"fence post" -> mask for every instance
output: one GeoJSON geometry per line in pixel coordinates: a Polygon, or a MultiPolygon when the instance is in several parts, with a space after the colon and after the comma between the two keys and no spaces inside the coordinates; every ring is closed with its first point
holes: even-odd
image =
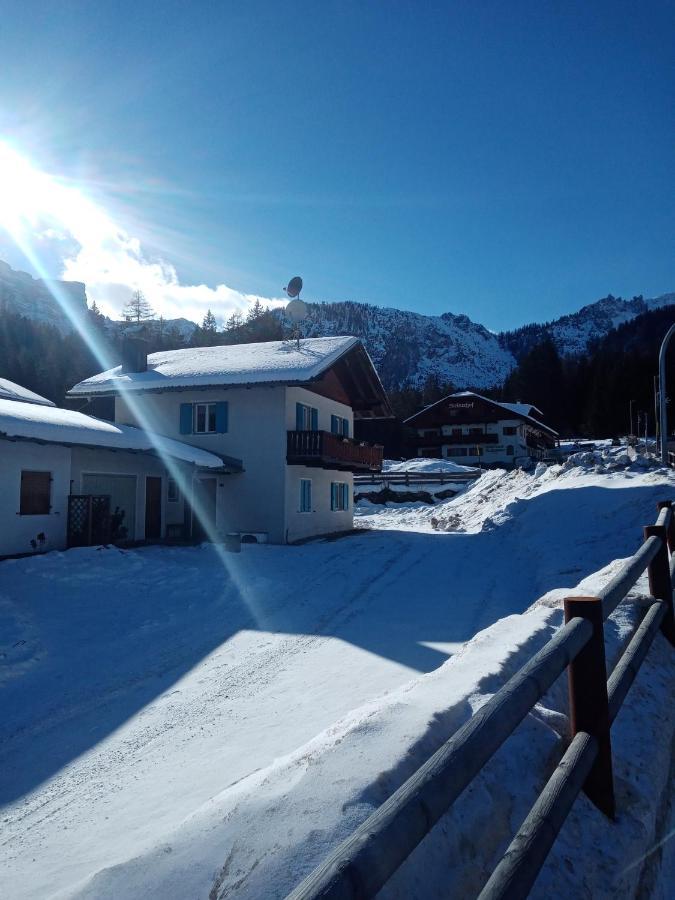
{"type": "Polygon", "coordinates": [[[657,505],[659,512],[664,508],[671,508],[671,516],[669,526],[667,530],[667,541],[669,550],[671,554],[675,553],[675,510],[672,509],[672,501],[669,500],[665,501],[660,501],[657,505]]]}
{"type": "Polygon", "coordinates": [[[648,567],[648,573],[650,593],[657,599],[664,601],[666,608],[666,612],[662,621],[661,630],[665,637],[675,646],[675,621],[673,607],[673,593],[668,555],[666,530],[664,526],[651,525],[644,527],[644,536],[645,540],[655,535],[661,542],[661,546],[657,554],[648,567]]]}
{"type": "Polygon", "coordinates": [[[615,815],[615,808],[607,685],[602,602],[599,597],[569,597],[564,600],[565,623],[576,617],[588,620],[593,628],[593,636],[568,667],[570,721],[573,738],[578,732],[585,732],[596,738],[599,748],[598,755],[584,784],[584,789],[588,797],[604,814],[613,819],[615,815]]]}

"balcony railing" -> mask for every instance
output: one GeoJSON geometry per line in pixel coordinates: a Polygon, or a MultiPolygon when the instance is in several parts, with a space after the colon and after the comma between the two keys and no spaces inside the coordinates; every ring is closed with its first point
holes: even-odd
{"type": "Polygon", "coordinates": [[[289,464],[355,471],[380,471],[382,466],[383,452],[382,446],[357,441],[353,439],[323,431],[288,431],[287,436],[287,463],[289,464]]]}

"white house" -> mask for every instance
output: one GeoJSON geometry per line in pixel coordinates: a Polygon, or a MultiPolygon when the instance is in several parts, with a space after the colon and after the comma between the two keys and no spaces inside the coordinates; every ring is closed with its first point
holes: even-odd
{"type": "Polygon", "coordinates": [[[78,412],[57,408],[52,402],[4,379],[0,379],[0,556],[28,553],[40,549],[58,549],[117,538],[129,541],[157,538],[166,533],[168,480],[169,470],[183,472],[185,478],[195,478],[202,472],[227,473],[234,467],[215,455],[185,443],[149,435],[138,428],[116,425],[78,412]]]}
{"type": "Polygon", "coordinates": [[[540,410],[530,404],[497,402],[470,391],[461,391],[445,397],[407,419],[406,424],[417,432],[417,455],[421,457],[442,457],[464,465],[507,466],[521,465],[531,459],[543,459],[556,444],[559,434],[540,420],[543,416],[540,410]]]}
{"type": "Polygon", "coordinates": [[[71,388],[69,399],[82,401],[81,410],[111,417],[118,426],[131,425],[214,453],[231,467],[227,477],[203,472],[188,486],[170,483],[166,517],[168,534],[188,536],[203,531],[209,536],[237,533],[244,540],[286,543],[312,536],[352,529],[353,472],[380,469],[383,448],[353,440],[354,417],[390,417],[391,411],[382,384],[362,343],[355,337],[329,337],[239,345],[184,349],[144,355],[140,341],[131,346],[125,364],[92,377],[71,388]]]}

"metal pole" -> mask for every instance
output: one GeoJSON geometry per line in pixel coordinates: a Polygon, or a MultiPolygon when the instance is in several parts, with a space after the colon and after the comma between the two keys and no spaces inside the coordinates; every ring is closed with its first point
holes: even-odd
{"type": "Polygon", "coordinates": [[[660,448],[659,433],[659,416],[658,412],[659,406],[659,397],[658,376],[654,376],[653,380],[654,382],[654,404],[655,426],[655,436],[654,455],[657,456],[660,448]]]}
{"type": "Polygon", "coordinates": [[[669,341],[675,331],[675,323],[669,329],[662,342],[659,354],[659,375],[660,397],[660,428],[661,450],[661,460],[666,465],[668,461],[668,437],[667,414],[666,354],[669,341]]]}

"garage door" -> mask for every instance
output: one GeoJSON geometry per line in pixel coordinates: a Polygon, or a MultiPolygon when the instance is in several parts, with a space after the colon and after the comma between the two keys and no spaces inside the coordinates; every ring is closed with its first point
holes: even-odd
{"type": "Polygon", "coordinates": [[[120,528],[122,532],[126,529],[126,533],[119,533],[117,539],[134,540],[136,536],[135,523],[136,499],[136,477],[125,475],[97,474],[84,474],[82,478],[82,492],[86,494],[94,494],[98,495],[107,494],[111,496],[110,511],[114,522],[119,521],[119,516],[123,514],[121,519],[120,528]],[[114,517],[117,510],[118,516],[114,517]]]}

